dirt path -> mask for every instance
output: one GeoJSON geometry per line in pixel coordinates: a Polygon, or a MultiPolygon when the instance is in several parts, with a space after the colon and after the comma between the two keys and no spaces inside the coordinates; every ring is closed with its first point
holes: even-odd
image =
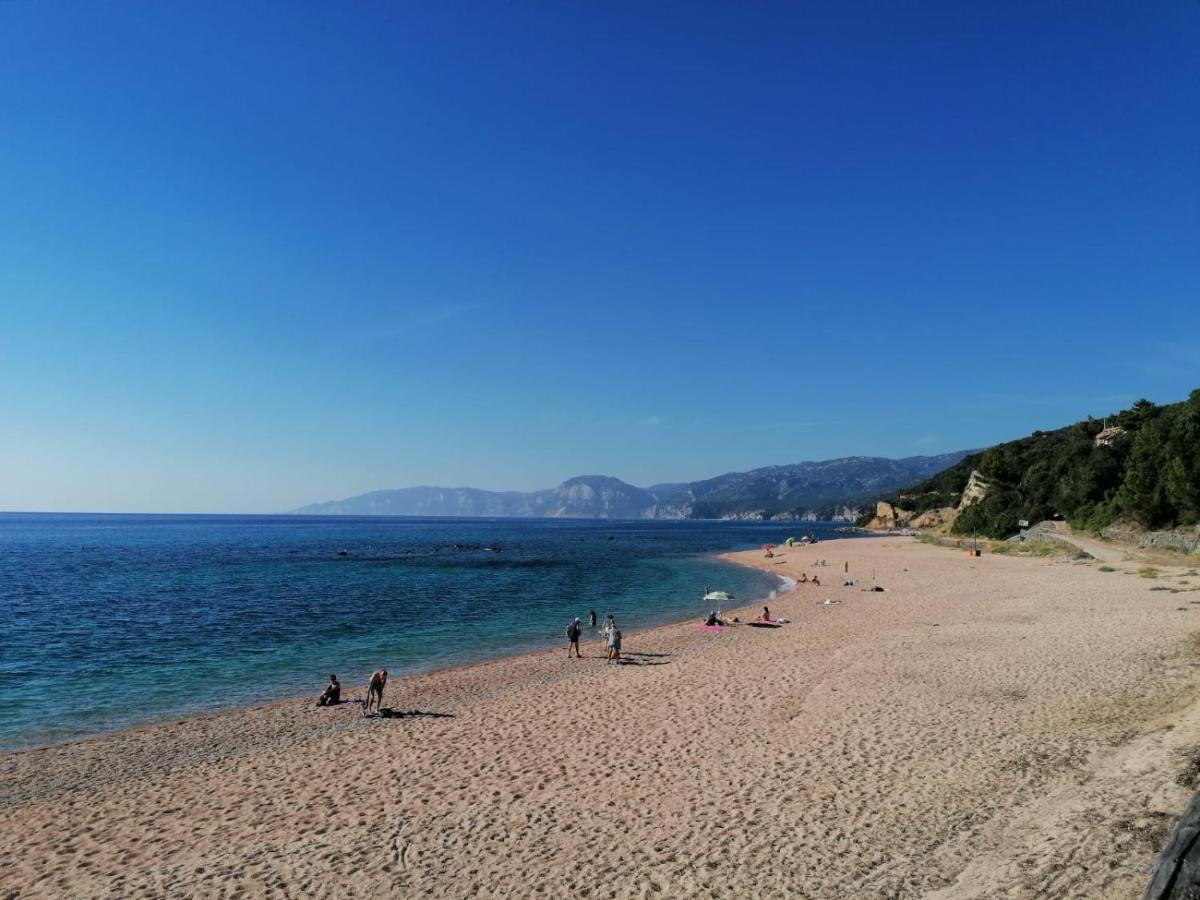
{"type": "Polygon", "coordinates": [[[1046,531],[1052,532],[1062,542],[1070,544],[1088,553],[1098,560],[1105,562],[1123,562],[1129,557],[1131,550],[1099,539],[1080,535],[1072,530],[1064,523],[1044,523],[1046,531]]]}

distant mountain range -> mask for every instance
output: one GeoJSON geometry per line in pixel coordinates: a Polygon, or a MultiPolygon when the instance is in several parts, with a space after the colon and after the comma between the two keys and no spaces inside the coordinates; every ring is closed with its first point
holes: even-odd
{"type": "Polygon", "coordinates": [[[292,514],[490,517],[568,517],[587,518],[855,520],[879,496],[930,477],[958,463],[971,452],[967,450],[933,456],[917,456],[896,460],[877,457],[852,457],[761,468],[695,482],[661,484],[642,489],[610,476],[588,475],[571,478],[554,488],[530,492],[496,492],[472,488],[416,487],[375,491],[338,501],[313,504],[294,510],[292,514]]]}

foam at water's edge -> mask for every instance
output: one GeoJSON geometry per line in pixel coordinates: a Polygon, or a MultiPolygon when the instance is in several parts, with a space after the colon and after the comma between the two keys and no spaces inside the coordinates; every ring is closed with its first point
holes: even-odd
{"type": "Polygon", "coordinates": [[[783,594],[790,592],[798,583],[795,579],[785,576],[775,575],[781,582],[780,586],[770,592],[767,599],[773,599],[783,594]]]}

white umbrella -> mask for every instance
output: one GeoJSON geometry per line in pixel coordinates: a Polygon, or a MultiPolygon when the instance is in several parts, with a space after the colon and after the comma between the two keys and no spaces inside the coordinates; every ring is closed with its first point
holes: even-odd
{"type": "Polygon", "coordinates": [[[703,598],[704,601],[711,601],[717,604],[716,612],[720,616],[721,604],[725,602],[730,602],[736,599],[732,594],[722,591],[712,591],[705,594],[703,598]]]}

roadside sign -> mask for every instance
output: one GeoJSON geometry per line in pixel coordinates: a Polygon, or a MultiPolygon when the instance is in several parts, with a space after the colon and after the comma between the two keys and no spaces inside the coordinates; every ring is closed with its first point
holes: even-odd
{"type": "Polygon", "coordinates": [[[1026,528],[1029,526],[1029,520],[1022,519],[1018,521],[1019,527],[1026,528]]]}

